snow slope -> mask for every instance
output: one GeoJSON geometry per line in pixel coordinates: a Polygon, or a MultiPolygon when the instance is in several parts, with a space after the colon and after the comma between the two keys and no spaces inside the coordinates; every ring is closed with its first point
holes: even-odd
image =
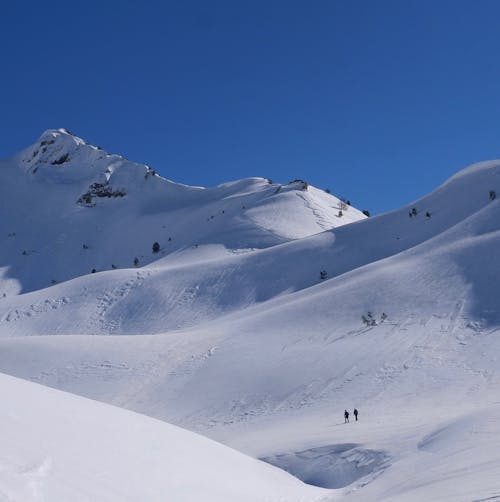
{"type": "Polygon", "coordinates": [[[193,433],[147,417],[0,374],[0,389],[8,404],[0,409],[0,422],[3,433],[0,439],[0,500],[16,502],[117,501],[156,501],[197,502],[201,501],[300,502],[324,500],[326,491],[305,485],[286,473],[193,433]]]}
{"type": "MultiPolygon", "coordinates": [[[[133,410],[189,428],[287,469],[308,482],[336,489],[331,498],[362,501],[493,500],[500,497],[498,431],[499,340],[500,318],[495,285],[500,282],[500,205],[490,192],[500,193],[500,160],[468,167],[427,196],[399,210],[314,234],[313,230],[293,237],[281,229],[279,240],[233,247],[228,243],[249,239],[248,226],[225,227],[202,243],[177,248],[140,267],[98,272],[49,287],[0,299],[0,369],[4,372],[133,410]],[[360,408],[360,423],[342,424],[343,409],[360,408]]],[[[261,240],[264,218],[276,228],[294,227],[271,204],[279,194],[298,200],[295,190],[282,189],[260,205],[257,234],[261,240]]]]}

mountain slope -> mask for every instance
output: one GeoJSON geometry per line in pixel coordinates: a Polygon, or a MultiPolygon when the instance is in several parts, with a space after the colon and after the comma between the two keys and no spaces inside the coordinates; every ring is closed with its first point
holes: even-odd
{"type": "Polygon", "coordinates": [[[213,242],[231,249],[263,248],[364,218],[363,213],[348,205],[339,217],[340,200],[299,180],[286,185],[273,184],[261,178],[252,178],[224,184],[211,189],[185,186],[163,179],[147,166],[136,164],[88,144],[64,130],[49,130],[44,133],[36,143],[13,158],[0,163],[0,196],[3,202],[2,219],[0,223],[0,266],[5,267],[0,292],[8,295],[37,290],[90,272],[145,265],[177,250],[213,242]],[[152,248],[154,241],[160,245],[159,253],[153,253],[152,248]]]}
{"type": "MultiPolygon", "coordinates": [[[[498,251],[500,244],[500,161],[472,165],[425,197],[397,211],[293,240],[284,237],[267,246],[230,247],[221,231],[221,244],[208,241],[169,253],[144,266],[89,274],[46,289],[0,299],[0,367],[2,371],[151,415],[196,430],[250,454],[288,468],[307,481],[340,489],[336,497],[352,500],[469,500],[499,496],[494,473],[500,464],[497,433],[499,371],[498,366],[500,317],[495,288],[500,279],[498,251]],[[361,412],[361,422],[343,426],[343,410],[357,405],[361,412]]],[[[248,229],[233,225],[230,238],[236,242],[248,229]]]]}
{"type": "MultiPolygon", "coordinates": [[[[329,278],[339,278],[345,273],[393,256],[422,255],[425,249],[435,250],[472,245],[472,254],[481,240],[487,245],[488,239],[474,239],[476,235],[488,234],[490,239],[494,237],[498,207],[497,200],[490,200],[489,192],[496,189],[500,193],[498,164],[481,164],[453,179],[428,196],[400,210],[316,235],[262,249],[232,250],[220,245],[204,245],[175,251],[144,267],[110,271],[86,276],[76,281],[18,297],[9,296],[1,301],[5,313],[0,319],[1,330],[13,334],[21,333],[44,334],[114,333],[121,334],[160,333],[168,330],[186,328],[266,301],[278,296],[309,288],[322,282],[320,274],[323,270],[329,278]],[[409,218],[408,213],[414,207],[418,214],[409,218]]],[[[478,304],[484,305],[492,296],[478,291],[478,304]]],[[[476,278],[489,276],[489,268],[475,271],[476,278]]],[[[413,287],[403,291],[403,297],[411,294],[413,287]]],[[[239,234],[234,228],[231,233],[235,239],[239,234]]],[[[468,266],[460,273],[467,274],[468,266]]]]}

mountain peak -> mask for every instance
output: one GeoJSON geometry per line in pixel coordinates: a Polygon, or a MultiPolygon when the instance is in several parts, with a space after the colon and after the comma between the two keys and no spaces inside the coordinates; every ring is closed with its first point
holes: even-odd
{"type": "Polygon", "coordinates": [[[0,238],[8,239],[0,247],[0,265],[9,264],[13,291],[31,291],[95,271],[141,266],[185,249],[200,249],[205,245],[217,245],[230,250],[261,249],[308,236],[366,218],[356,207],[348,206],[337,198],[298,179],[286,184],[278,184],[262,178],[252,178],[234,181],[206,189],[179,184],[160,176],[151,168],[93,146],[65,129],[48,129],[33,144],[4,163],[9,169],[0,171],[0,196],[6,207],[0,226],[0,238]],[[156,241],[160,246],[160,252],[152,252],[152,245],[156,241]],[[14,235],[24,235],[22,241],[14,239],[14,235]]]}
{"type": "Polygon", "coordinates": [[[58,129],[51,129],[45,130],[39,138],[38,143],[41,147],[56,144],[81,145],[86,145],[87,143],[82,139],[78,137],[73,134],[68,130],[64,128],[60,128],[58,129]]]}
{"type": "Polygon", "coordinates": [[[93,166],[96,161],[107,156],[107,153],[102,151],[99,147],[95,147],[89,144],[84,140],[74,135],[66,129],[61,128],[59,129],[49,129],[43,132],[36,142],[21,152],[18,157],[19,165],[29,173],[34,174],[43,172],[50,177],[58,173],[59,177],[71,165],[75,164],[73,161],[77,160],[76,164],[85,165],[87,167],[93,166]]]}

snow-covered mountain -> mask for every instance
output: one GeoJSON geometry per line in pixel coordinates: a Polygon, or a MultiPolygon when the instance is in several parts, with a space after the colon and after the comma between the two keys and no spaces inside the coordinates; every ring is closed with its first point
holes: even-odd
{"type": "Polygon", "coordinates": [[[396,211],[368,219],[351,207],[340,209],[340,200],[298,182],[279,188],[256,178],[209,189],[186,187],[159,178],[143,167],[104,153],[59,130],[44,134],[40,142],[2,165],[2,197],[9,202],[3,229],[0,313],[0,371],[139,412],[194,430],[249,454],[285,468],[307,482],[331,489],[326,498],[364,501],[475,500],[500,498],[498,475],[500,469],[498,387],[500,380],[500,314],[495,287],[500,281],[500,202],[500,160],[478,164],[463,170],[427,196],[396,211]],[[360,411],[360,422],[343,424],[343,410],[356,406],[360,411]],[[57,284],[45,287],[58,269],[57,284]],[[151,251],[155,240],[161,245],[158,254],[151,251]],[[104,190],[104,197],[94,196],[95,190],[104,190]]]}
{"type": "Polygon", "coordinates": [[[149,167],[133,163],[117,155],[112,155],[61,129],[45,131],[37,142],[13,158],[0,163],[0,195],[2,202],[2,220],[0,224],[0,266],[5,268],[0,293],[13,294],[41,289],[60,282],[96,271],[140,267],[180,250],[206,244],[222,245],[232,252],[248,249],[263,248],[313,234],[365,218],[361,212],[336,198],[297,179],[283,186],[261,178],[251,178],[224,184],[211,189],[186,186],[164,179],[149,167]],[[153,245],[156,241],[160,249],[154,254],[153,245]]]}

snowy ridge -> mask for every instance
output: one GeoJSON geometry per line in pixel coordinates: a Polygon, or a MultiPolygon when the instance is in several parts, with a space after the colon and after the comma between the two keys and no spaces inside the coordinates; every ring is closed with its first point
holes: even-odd
{"type": "Polygon", "coordinates": [[[152,168],[129,161],[88,144],[64,130],[49,130],[44,133],[37,142],[13,158],[0,163],[0,195],[5,203],[0,226],[0,267],[5,267],[0,293],[14,294],[36,290],[96,271],[142,266],[179,250],[205,244],[218,244],[232,250],[267,247],[365,218],[361,212],[350,206],[339,214],[342,203],[335,197],[300,182],[281,186],[260,178],[249,178],[206,189],[178,184],[160,177],[152,168]],[[152,252],[153,242],[158,242],[160,249],[156,254],[152,252]]]}

